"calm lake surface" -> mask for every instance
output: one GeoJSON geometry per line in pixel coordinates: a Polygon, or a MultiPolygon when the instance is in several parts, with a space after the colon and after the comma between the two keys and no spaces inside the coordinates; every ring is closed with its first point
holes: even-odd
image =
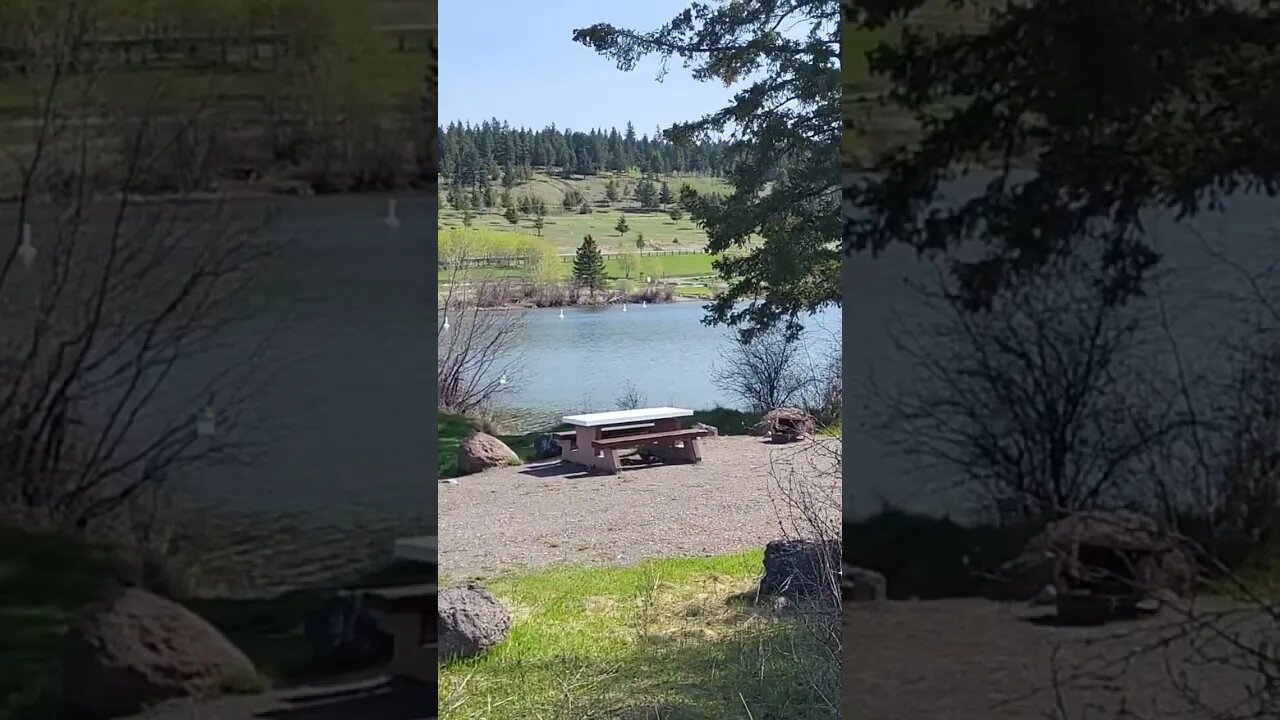
{"type": "MultiPolygon", "coordinates": [[[[904,281],[927,279],[933,267],[917,259],[914,253],[898,248],[877,259],[860,255],[845,263],[844,346],[846,398],[844,428],[845,476],[844,515],[855,518],[878,511],[885,502],[914,511],[965,516],[971,506],[960,493],[941,490],[951,480],[946,474],[925,468],[925,459],[891,451],[872,429],[886,414],[865,391],[874,382],[886,387],[911,383],[911,364],[890,338],[893,331],[900,333],[921,316],[920,300],[904,281]]],[[[1236,296],[1247,288],[1241,269],[1254,273],[1280,264],[1280,202],[1259,196],[1229,198],[1223,211],[1202,215],[1193,222],[1179,222],[1167,215],[1153,214],[1147,230],[1164,258],[1159,294],[1168,309],[1172,333],[1189,362],[1199,369],[1210,368],[1222,360],[1222,342],[1240,334],[1243,314],[1236,296]]],[[[1273,298],[1280,298],[1280,274],[1272,270],[1269,289],[1273,298]]]]}
{"type": "MultiPolygon", "coordinates": [[[[702,409],[741,406],[741,401],[716,388],[712,379],[722,351],[733,343],[731,331],[701,324],[706,312],[702,303],[691,301],[648,305],[629,305],[625,313],[620,306],[601,308],[565,308],[562,319],[558,308],[527,311],[528,324],[521,344],[525,367],[516,391],[504,398],[502,404],[548,416],[576,412],[613,410],[628,384],[638,392],[646,404],[702,409]]],[[[806,326],[805,350],[818,360],[840,342],[839,310],[831,309],[803,319],[806,326]]]]}
{"type": "MultiPolygon", "coordinates": [[[[385,224],[387,198],[362,196],[289,200],[272,203],[278,212],[267,231],[285,243],[262,287],[244,303],[257,317],[224,348],[228,358],[251,349],[271,331],[257,384],[248,391],[237,439],[255,445],[249,462],[221,466],[183,479],[176,487],[178,503],[211,546],[201,551],[209,577],[236,574],[243,585],[220,588],[227,593],[276,591],[340,575],[372,559],[387,559],[393,537],[434,533],[436,487],[428,443],[435,417],[431,402],[435,344],[429,308],[434,290],[431,236],[437,229],[434,197],[400,197],[397,207],[401,225],[393,234],[385,224]]],[[[182,397],[215,367],[196,359],[174,385],[174,397],[182,397]]]]}

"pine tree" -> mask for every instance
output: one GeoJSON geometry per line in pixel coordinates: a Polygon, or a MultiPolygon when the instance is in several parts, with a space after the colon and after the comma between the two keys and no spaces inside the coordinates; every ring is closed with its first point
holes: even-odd
{"type": "Polygon", "coordinates": [[[511,224],[514,225],[519,221],[519,215],[514,207],[508,207],[504,213],[503,217],[511,224]]]}
{"type": "Polygon", "coordinates": [[[592,236],[586,235],[576,252],[573,267],[573,278],[578,287],[587,287],[593,292],[603,288],[605,283],[605,262],[592,236]]]}
{"type": "Polygon", "coordinates": [[[605,190],[607,199],[611,202],[616,202],[618,199],[618,188],[616,182],[611,179],[606,183],[605,190]]]}
{"type": "Polygon", "coordinates": [[[545,222],[543,214],[539,213],[535,217],[533,225],[536,230],[539,237],[541,237],[543,228],[545,227],[545,222]]]}
{"type": "Polygon", "coordinates": [[[663,182],[661,185],[659,197],[659,203],[664,206],[671,203],[673,198],[670,188],[667,182],[663,182]]]}
{"type": "Polygon", "coordinates": [[[625,214],[621,214],[614,228],[622,237],[628,232],[630,228],[626,221],[625,214]]]}
{"type": "Polygon", "coordinates": [[[657,193],[652,182],[647,178],[643,178],[637,183],[635,193],[635,198],[643,208],[652,208],[656,206],[657,198],[657,193]]]}

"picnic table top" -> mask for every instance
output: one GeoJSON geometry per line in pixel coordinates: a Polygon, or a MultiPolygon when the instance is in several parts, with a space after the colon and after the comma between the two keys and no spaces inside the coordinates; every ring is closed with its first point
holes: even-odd
{"type": "Polygon", "coordinates": [[[437,539],[433,537],[419,537],[395,540],[393,554],[394,559],[423,563],[433,565],[437,564],[437,539]]]}
{"type": "Polygon", "coordinates": [[[562,422],[575,426],[590,427],[613,425],[692,416],[693,410],[670,407],[656,407],[583,414],[563,417],[562,422]]]}

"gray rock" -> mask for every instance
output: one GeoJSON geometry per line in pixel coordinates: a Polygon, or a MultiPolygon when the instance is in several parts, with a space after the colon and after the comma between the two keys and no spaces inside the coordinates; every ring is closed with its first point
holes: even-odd
{"type": "Polygon", "coordinates": [[[509,611],[491,592],[477,585],[449,587],[440,592],[437,600],[438,616],[439,650],[441,661],[477,656],[504,642],[510,634],[512,621],[509,611]]]}
{"type": "Polygon", "coordinates": [[[887,599],[887,581],[883,574],[872,570],[848,565],[842,567],[841,586],[842,602],[878,602],[887,599]]]}
{"type": "Polygon", "coordinates": [[[706,431],[710,437],[719,437],[719,432],[717,427],[699,422],[694,424],[692,428],[706,431]]]}
{"type": "Polygon", "coordinates": [[[764,555],[764,574],[760,584],[760,593],[766,595],[783,595],[795,598],[819,597],[825,593],[833,594],[839,582],[840,562],[840,547],[838,542],[819,543],[805,540],[775,540],[767,544],[764,555]]]}
{"type": "Polygon", "coordinates": [[[176,698],[213,696],[227,691],[261,690],[261,680],[251,661],[208,622],[178,604],[135,588],[118,588],[102,600],[84,608],[68,633],[63,664],[63,699],[68,710],[74,717],[95,720],[136,714],[149,705],[176,698]]]}

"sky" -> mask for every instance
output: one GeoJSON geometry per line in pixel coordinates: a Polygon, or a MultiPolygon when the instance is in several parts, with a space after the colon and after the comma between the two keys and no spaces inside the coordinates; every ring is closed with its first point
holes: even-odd
{"type": "Polygon", "coordinates": [[[492,0],[485,2],[446,0],[439,3],[439,113],[441,125],[461,120],[475,123],[495,117],[517,127],[540,129],[553,123],[560,129],[622,128],[631,120],[638,134],[653,134],[654,128],[697,118],[726,106],[734,91],[717,82],[697,82],[676,60],[661,83],[655,80],[660,64],[648,58],[627,74],[617,69],[613,62],[571,39],[575,29],[601,22],[642,31],[656,29],[688,6],[688,0],[562,0],[546,3],[523,0],[492,0]]]}

